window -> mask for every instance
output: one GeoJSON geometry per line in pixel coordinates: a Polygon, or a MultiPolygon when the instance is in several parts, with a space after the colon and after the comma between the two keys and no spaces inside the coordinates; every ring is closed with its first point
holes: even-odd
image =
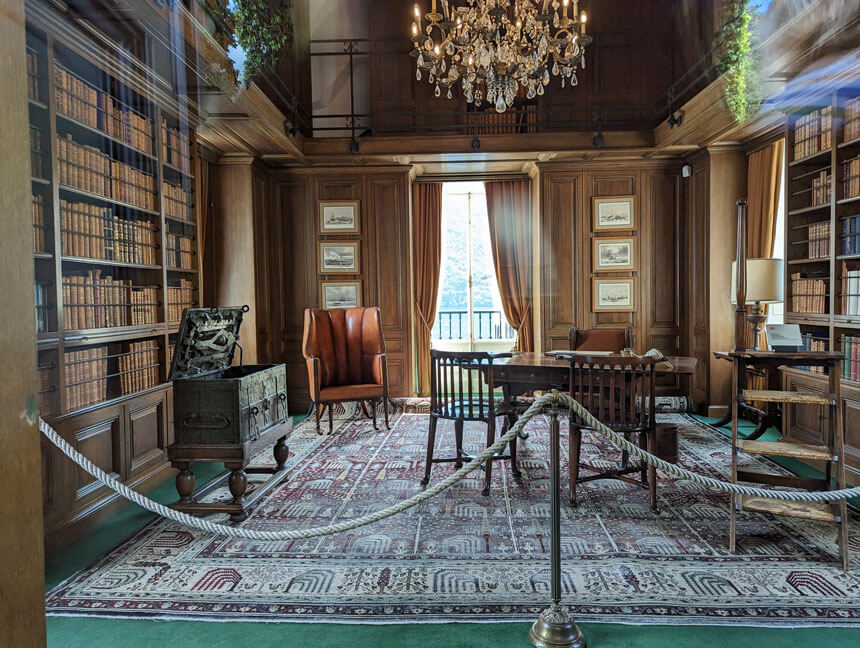
{"type": "Polygon", "coordinates": [[[483,182],[454,182],[444,184],[442,202],[442,237],[440,283],[436,317],[431,333],[432,343],[435,348],[454,350],[509,350],[516,337],[504,316],[492,256],[485,190],[483,182]]]}

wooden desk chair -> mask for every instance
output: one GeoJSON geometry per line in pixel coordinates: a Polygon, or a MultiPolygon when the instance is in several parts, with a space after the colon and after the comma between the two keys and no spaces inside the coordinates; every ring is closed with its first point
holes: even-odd
{"type": "MultiPolygon", "coordinates": [[[[601,422],[629,440],[636,434],[640,446],[654,454],[656,439],[656,427],[654,410],[656,380],[655,359],[650,357],[636,358],[613,356],[572,358],[570,368],[570,394],[601,422]]],[[[576,484],[601,479],[616,479],[649,487],[651,510],[657,513],[656,490],[656,471],[643,461],[631,466],[628,452],[623,452],[618,469],[605,470],[589,465],[582,466],[595,474],[580,477],[580,458],[582,429],[593,429],[571,413],[569,420],[570,457],[569,462],[569,484],[571,505],[576,505],[576,484]],[[639,479],[631,478],[634,473],[639,473],[639,479]]]]}
{"type": "MultiPolygon", "coordinates": [[[[465,421],[481,421],[487,424],[487,448],[495,441],[496,417],[506,415],[507,409],[503,399],[494,397],[495,388],[492,368],[494,355],[486,352],[449,352],[431,349],[431,386],[430,417],[425,472],[421,485],[426,486],[429,482],[432,464],[437,463],[454,462],[456,467],[461,468],[464,462],[473,459],[463,451],[463,427],[465,421]],[[439,419],[454,420],[455,436],[455,457],[434,458],[434,451],[437,423],[439,419]]],[[[510,455],[497,455],[486,462],[483,495],[489,495],[491,480],[492,462],[499,460],[510,460],[514,476],[518,479],[520,474],[516,462],[516,438],[509,443],[510,455]]]]}
{"type": "Polygon", "coordinates": [[[627,327],[623,329],[580,329],[572,326],[569,330],[569,342],[571,350],[590,351],[607,351],[619,353],[626,348],[633,348],[632,327],[627,327]]]}

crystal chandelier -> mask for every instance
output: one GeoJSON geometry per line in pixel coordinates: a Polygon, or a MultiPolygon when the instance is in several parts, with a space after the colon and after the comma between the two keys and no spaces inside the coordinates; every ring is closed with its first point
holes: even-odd
{"type": "Polygon", "coordinates": [[[562,85],[577,85],[576,67],[585,67],[585,47],[593,41],[586,33],[586,13],[578,13],[578,0],[467,0],[458,6],[448,0],[441,0],[441,14],[437,9],[437,0],[432,0],[432,10],[422,18],[420,7],[415,4],[412,28],[413,55],[416,59],[416,78],[420,81],[426,75],[438,98],[444,89],[451,100],[453,85],[460,83],[467,102],[479,105],[486,99],[500,113],[512,106],[519,87],[523,88],[529,100],[543,93],[553,74],[561,78],[562,85]]]}

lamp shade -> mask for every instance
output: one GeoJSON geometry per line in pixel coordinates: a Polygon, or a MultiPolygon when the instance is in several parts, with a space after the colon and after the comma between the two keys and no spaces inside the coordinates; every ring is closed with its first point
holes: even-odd
{"type": "MultiPolygon", "coordinates": [[[[784,259],[766,258],[752,258],[746,260],[746,302],[777,303],[784,301],[784,259]]],[[[735,304],[737,300],[737,265],[735,260],[731,267],[731,303],[735,304]]]]}

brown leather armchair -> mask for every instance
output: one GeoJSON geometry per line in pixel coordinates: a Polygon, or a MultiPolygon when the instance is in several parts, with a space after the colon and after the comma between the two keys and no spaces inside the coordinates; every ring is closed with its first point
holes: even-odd
{"type": "Polygon", "coordinates": [[[572,326],[569,331],[569,342],[571,350],[592,351],[607,351],[619,353],[626,348],[632,348],[632,327],[621,329],[580,329],[572,326]]]}
{"type": "Polygon", "coordinates": [[[307,364],[310,394],[316,420],[316,431],[320,433],[320,418],[324,409],[328,406],[330,434],[333,427],[333,414],[331,405],[336,402],[361,402],[364,413],[368,414],[366,403],[371,404],[374,429],[376,429],[376,404],[382,399],[385,425],[388,429],[388,402],[389,398],[386,355],[379,307],[362,307],[346,309],[305,309],[302,352],[307,364]]]}

